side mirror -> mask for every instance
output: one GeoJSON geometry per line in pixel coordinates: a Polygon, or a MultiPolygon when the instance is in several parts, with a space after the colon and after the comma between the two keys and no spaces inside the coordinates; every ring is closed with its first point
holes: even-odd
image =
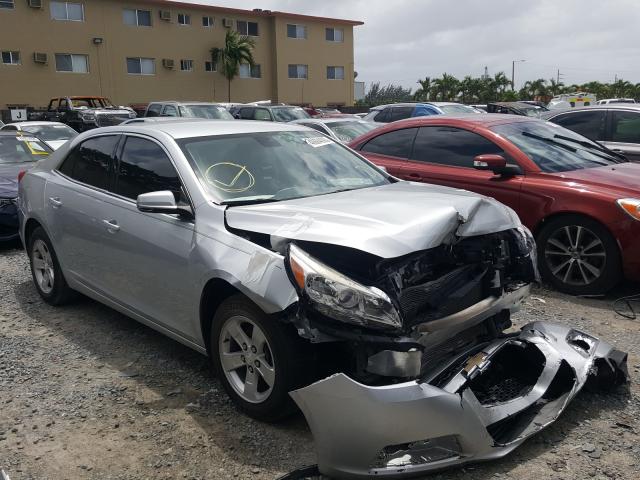
{"type": "Polygon", "coordinates": [[[483,155],[479,155],[474,158],[473,164],[475,169],[491,171],[497,175],[510,176],[519,173],[519,168],[511,165],[507,165],[506,159],[502,155],[494,154],[485,154],[483,155]]]}
{"type": "Polygon", "coordinates": [[[142,194],[137,197],[137,209],[143,212],[173,214],[180,213],[180,210],[176,203],[174,195],[171,191],[158,191],[154,192],[150,192],[142,194]]]}

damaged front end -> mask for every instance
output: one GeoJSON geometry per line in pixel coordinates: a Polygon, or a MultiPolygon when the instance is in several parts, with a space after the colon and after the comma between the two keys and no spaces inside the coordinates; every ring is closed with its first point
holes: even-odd
{"type": "Polygon", "coordinates": [[[343,478],[408,476],[471,462],[496,458],[506,455],[529,437],[553,422],[577,393],[585,386],[609,388],[627,381],[626,355],[590,335],[558,325],[537,322],[525,325],[519,334],[492,341],[454,359],[436,375],[428,375],[412,381],[380,386],[364,385],[340,373],[290,393],[303,412],[314,436],[320,472],[327,476],[343,478]]]}

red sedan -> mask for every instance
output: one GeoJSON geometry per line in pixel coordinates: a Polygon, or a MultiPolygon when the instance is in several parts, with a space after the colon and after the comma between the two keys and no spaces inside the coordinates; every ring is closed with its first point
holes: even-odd
{"type": "Polygon", "coordinates": [[[520,116],[486,114],[461,117],[424,117],[395,122],[353,140],[350,146],[398,178],[462,188],[495,198],[514,209],[537,238],[540,271],[544,279],[559,290],[575,294],[591,294],[602,293],[613,287],[623,277],[640,282],[640,164],[627,163],[599,145],[573,132],[548,122],[520,116]]]}

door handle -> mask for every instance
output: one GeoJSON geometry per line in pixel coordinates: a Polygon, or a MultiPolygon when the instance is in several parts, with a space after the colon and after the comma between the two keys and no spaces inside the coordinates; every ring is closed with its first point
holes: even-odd
{"type": "Polygon", "coordinates": [[[623,153],[625,152],[621,149],[617,148],[610,149],[614,152],[619,153],[623,153]]]}
{"type": "Polygon", "coordinates": [[[49,200],[50,205],[55,209],[60,208],[58,207],[62,206],[62,201],[60,201],[59,197],[50,197],[49,200]]]}
{"type": "Polygon", "coordinates": [[[410,179],[417,180],[421,180],[422,178],[422,176],[416,173],[409,173],[408,176],[410,179]]]}
{"type": "Polygon", "coordinates": [[[105,225],[108,231],[112,233],[118,232],[120,230],[120,226],[118,225],[116,220],[106,220],[106,219],[102,221],[105,225]]]}

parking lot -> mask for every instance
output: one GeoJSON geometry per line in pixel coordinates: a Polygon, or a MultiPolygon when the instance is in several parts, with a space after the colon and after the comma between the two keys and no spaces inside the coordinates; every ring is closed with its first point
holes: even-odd
{"type": "MultiPolygon", "coordinates": [[[[312,436],[301,414],[280,425],[262,424],[236,411],[210,372],[205,357],[108,308],[86,298],[61,309],[43,304],[31,281],[26,254],[14,245],[0,251],[0,298],[0,453],[0,460],[12,480],[54,478],[131,479],[156,478],[219,479],[251,478],[273,479],[296,468],[314,463],[312,436]]],[[[611,309],[611,299],[637,291],[637,287],[626,285],[603,299],[582,299],[537,288],[514,319],[517,326],[532,320],[549,320],[575,326],[604,338],[628,353],[632,384],[607,395],[582,392],[555,424],[530,440],[505,459],[435,474],[429,478],[454,478],[573,479],[596,478],[635,479],[640,475],[639,444],[640,391],[635,380],[640,370],[640,337],[637,322],[617,316],[611,309]]]]}

